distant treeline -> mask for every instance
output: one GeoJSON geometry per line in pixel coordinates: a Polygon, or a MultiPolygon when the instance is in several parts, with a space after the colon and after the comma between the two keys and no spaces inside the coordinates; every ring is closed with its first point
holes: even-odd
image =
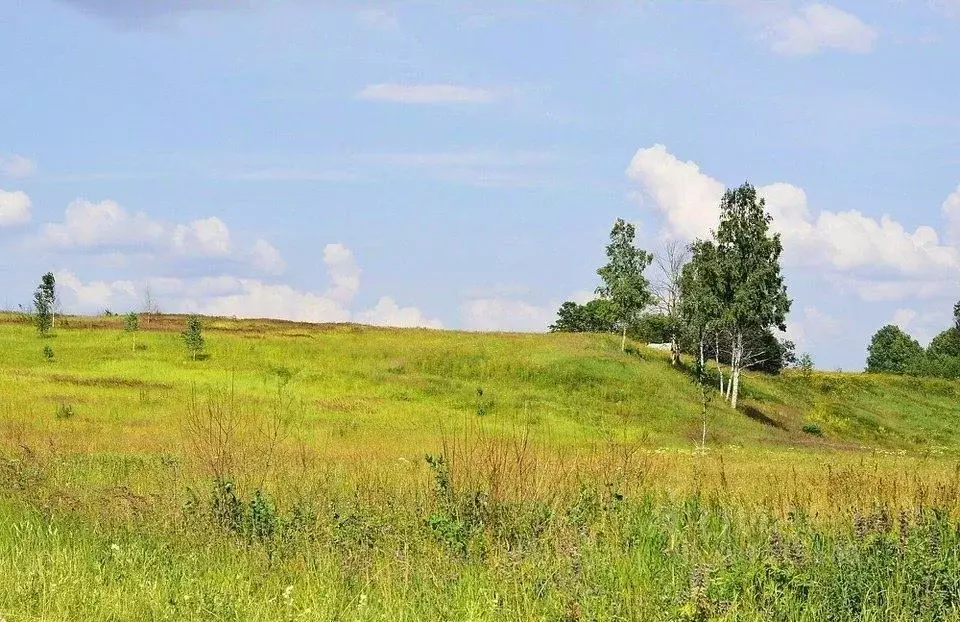
{"type": "Polygon", "coordinates": [[[875,333],[868,348],[867,371],[955,379],[960,379],[960,301],[954,307],[954,325],[935,336],[927,347],[923,348],[917,340],[895,325],[886,325],[875,333]]]}

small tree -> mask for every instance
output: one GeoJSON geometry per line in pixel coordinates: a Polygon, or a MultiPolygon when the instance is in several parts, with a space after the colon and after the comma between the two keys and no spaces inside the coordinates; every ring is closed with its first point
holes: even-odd
{"type": "Polygon", "coordinates": [[[923,350],[918,342],[895,325],[886,325],[873,335],[868,350],[866,372],[904,373],[923,356],[923,350]]]}
{"type": "Polygon", "coordinates": [[[198,356],[202,353],[204,346],[204,338],[202,334],[202,322],[199,316],[195,315],[190,315],[187,319],[185,328],[181,335],[187,348],[190,352],[193,360],[197,360],[198,356]]]}
{"type": "Polygon", "coordinates": [[[54,307],[56,299],[55,292],[55,280],[53,274],[48,272],[42,278],[34,294],[34,320],[39,334],[43,337],[47,337],[53,326],[54,318],[54,307]]]}
{"type": "MultiPolygon", "coordinates": [[[[719,267],[717,261],[716,247],[711,241],[697,240],[690,247],[690,261],[683,266],[681,276],[681,294],[678,309],[681,320],[692,335],[698,349],[697,363],[701,369],[706,370],[706,353],[709,330],[719,331],[720,303],[717,290],[719,281],[719,267]]],[[[719,365],[719,353],[716,353],[717,360],[719,365]]]]}
{"type": "Polygon", "coordinates": [[[683,290],[683,271],[690,254],[689,248],[676,242],[670,242],[656,259],[656,263],[658,275],[654,283],[654,290],[658,311],[667,319],[671,348],[671,364],[676,365],[680,363],[680,336],[682,329],[681,313],[683,290]]]}
{"type": "Polygon", "coordinates": [[[44,293],[49,302],[49,306],[51,318],[51,327],[55,329],[56,311],[59,301],[56,294],[56,283],[54,275],[51,271],[42,276],[39,287],[44,293]]]}
{"type": "Polygon", "coordinates": [[[642,273],[649,266],[653,258],[649,253],[636,247],[634,243],[635,226],[618,218],[610,234],[610,243],[606,249],[608,263],[597,271],[603,283],[595,292],[612,303],[613,314],[622,331],[621,351],[625,351],[626,331],[636,318],[653,300],[649,283],[642,273]]]}
{"type": "Polygon", "coordinates": [[[126,332],[132,335],[134,353],[137,348],[137,333],[139,329],[139,317],[137,313],[133,312],[129,312],[125,317],[124,324],[126,332]]]}

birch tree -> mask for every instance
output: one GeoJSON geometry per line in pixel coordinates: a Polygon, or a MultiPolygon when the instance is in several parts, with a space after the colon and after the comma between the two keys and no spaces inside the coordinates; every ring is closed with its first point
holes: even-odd
{"type": "Polygon", "coordinates": [[[717,330],[721,312],[718,295],[719,273],[716,248],[712,241],[698,240],[689,246],[690,261],[682,267],[680,283],[682,292],[678,309],[683,324],[693,333],[698,349],[698,365],[701,370],[706,370],[706,361],[707,341],[710,330],[717,330]]]}
{"type": "Polygon", "coordinates": [[[756,356],[747,339],[748,335],[774,327],[785,330],[785,321],[792,302],[788,296],[780,266],[782,246],[779,234],[770,232],[772,217],[767,213],[764,200],[748,182],[739,187],[725,192],[720,205],[720,221],[714,236],[716,244],[718,278],[716,285],[722,309],[721,320],[730,333],[730,382],[728,393],[731,406],[737,408],[741,372],[756,356]]]}
{"type": "Polygon", "coordinates": [[[681,308],[683,293],[683,269],[688,260],[690,253],[689,248],[677,242],[671,242],[665,246],[664,251],[655,258],[657,274],[653,284],[657,310],[666,318],[670,337],[671,359],[671,364],[676,365],[680,363],[680,334],[682,327],[681,308]]]}
{"type": "Polygon", "coordinates": [[[652,255],[635,246],[635,226],[621,219],[617,219],[610,235],[610,243],[606,248],[608,263],[597,271],[603,282],[601,286],[597,288],[596,293],[611,302],[613,314],[622,330],[621,351],[625,351],[626,332],[629,326],[637,317],[653,300],[650,285],[643,273],[653,260],[652,255]]]}

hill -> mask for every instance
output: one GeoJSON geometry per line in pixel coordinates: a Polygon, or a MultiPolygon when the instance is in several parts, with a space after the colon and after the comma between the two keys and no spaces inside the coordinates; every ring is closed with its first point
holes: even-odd
{"type": "MultiPolygon", "coordinates": [[[[392,458],[432,447],[440,433],[473,418],[494,432],[523,428],[536,438],[563,445],[578,445],[614,436],[652,447],[690,447],[700,441],[702,396],[685,369],[673,368],[662,353],[638,346],[623,355],[614,336],[590,334],[493,334],[344,325],[319,325],[265,320],[205,319],[208,357],[192,362],[178,335],[185,319],[177,316],[146,317],[136,338],[124,331],[121,317],[63,317],[53,338],[44,341],[15,314],[0,315],[0,339],[4,437],[26,443],[43,437],[84,452],[166,451],[177,442],[179,421],[200,394],[229,388],[240,403],[270,403],[279,389],[302,425],[301,430],[312,445],[335,439],[339,451],[392,458]],[[56,421],[58,410],[69,406],[73,417],[56,421]],[[55,351],[51,362],[42,355],[45,344],[55,351]]],[[[747,374],[741,409],[733,411],[717,398],[708,406],[708,446],[871,448],[954,454],[960,438],[960,385],[947,381],[857,373],[817,372],[806,376],[791,370],[779,376],[747,374]],[[821,428],[822,437],[802,431],[809,423],[821,428]]]]}
{"type": "Polygon", "coordinates": [[[637,346],[622,354],[617,337],[597,334],[488,334],[205,318],[206,356],[193,361],[180,337],[184,316],[142,317],[138,334],[125,332],[121,317],[60,317],[53,337],[44,340],[16,314],[0,316],[0,619],[233,620],[768,620],[957,619],[960,585],[960,470],[956,466],[957,383],[854,373],[747,375],[741,410],[733,411],[718,398],[709,403],[707,450],[694,450],[701,437],[701,394],[685,368],[673,368],[663,353],[637,346]]]}

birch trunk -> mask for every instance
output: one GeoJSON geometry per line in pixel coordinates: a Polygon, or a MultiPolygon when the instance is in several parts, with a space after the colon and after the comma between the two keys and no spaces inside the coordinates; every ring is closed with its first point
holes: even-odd
{"type": "Polygon", "coordinates": [[[625,352],[625,346],[626,334],[627,330],[626,325],[624,325],[622,334],[621,349],[621,353],[625,352]]]}
{"type": "Polygon", "coordinates": [[[736,409],[738,400],[740,375],[741,371],[743,348],[743,340],[742,333],[737,331],[734,341],[734,353],[732,357],[733,364],[732,366],[730,403],[732,408],[736,409]]]}

